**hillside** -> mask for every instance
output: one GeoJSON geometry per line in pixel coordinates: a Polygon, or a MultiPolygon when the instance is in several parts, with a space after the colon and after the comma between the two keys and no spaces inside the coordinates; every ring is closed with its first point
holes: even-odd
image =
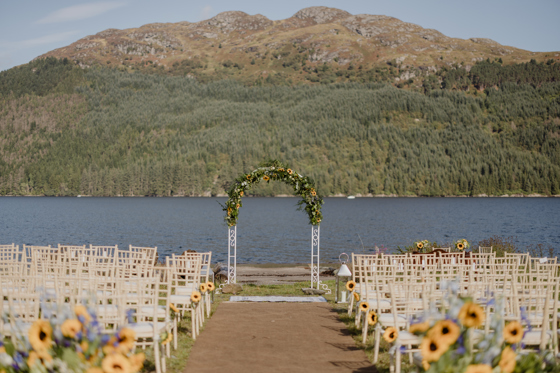
{"type": "Polygon", "coordinates": [[[420,88],[425,76],[432,75],[441,69],[462,68],[468,71],[477,62],[485,60],[500,61],[506,64],[528,62],[533,59],[537,62],[558,61],[560,56],[558,52],[536,53],[502,45],[489,39],[473,38],[465,40],[447,37],[439,32],[383,15],[353,15],[342,10],[324,7],[312,7],[301,10],[288,19],[273,21],[261,15],[251,15],[237,11],[224,12],[208,20],[195,23],[184,22],[146,25],[133,29],[120,30],[110,29],[79,40],[69,46],[52,51],[40,57],[68,58],[83,67],[102,66],[149,73],[176,75],[191,77],[203,82],[225,79],[234,79],[248,85],[263,84],[329,83],[350,81],[363,82],[380,81],[420,88]]]}

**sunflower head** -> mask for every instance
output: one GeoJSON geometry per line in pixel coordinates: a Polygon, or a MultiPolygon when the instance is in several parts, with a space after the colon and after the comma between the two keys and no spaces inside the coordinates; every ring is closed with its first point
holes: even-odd
{"type": "Polygon", "coordinates": [[[351,292],[354,291],[355,287],[356,287],[356,283],[355,282],[351,280],[346,283],[346,289],[351,292]]]}
{"type": "Polygon", "coordinates": [[[367,302],[361,302],[359,306],[359,309],[363,312],[367,312],[369,309],[369,303],[367,302]]]}
{"type": "Polygon", "coordinates": [[[423,360],[427,361],[428,363],[438,361],[441,356],[448,350],[448,345],[430,336],[427,336],[422,339],[420,346],[420,350],[423,360]]]}
{"type": "Polygon", "coordinates": [[[359,302],[360,300],[360,294],[355,292],[353,292],[353,295],[356,302],[359,302]]]}
{"type": "Polygon", "coordinates": [[[492,373],[492,367],[488,365],[484,364],[470,364],[465,371],[465,373],[492,373]]]}
{"type": "Polygon", "coordinates": [[[317,193],[315,193],[317,192],[313,190],[310,192],[311,196],[315,197],[317,193]]]}
{"type": "Polygon", "coordinates": [[[110,354],[103,359],[101,364],[102,368],[105,373],[131,373],[131,365],[128,359],[124,355],[120,354],[110,354]]]}
{"type": "Polygon", "coordinates": [[[33,323],[28,332],[29,341],[34,350],[37,351],[47,350],[51,346],[52,342],[52,327],[49,321],[45,320],[38,320],[33,323]]]}
{"type": "Polygon", "coordinates": [[[516,353],[510,348],[512,347],[507,346],[502,352],[499,364],[499,368],[500,367],[502,372],[507,373],[511,373],[515,370],[516,362],[516,353]]]}
{"type": "Polygon", "coordinates": [[[201,299],[201,293],[197,291],[193,291],[191,294],[191,301],[195,303],[198,303],[201,299]]]}
{"type": "Polygon", "coordinates": [[[270,179],[270,177],[266,175],[264,175],[263,178],[264,181],[269,181],[270,179]]]}
{"type": "Polygon", "coordinates": [[[118,335],[119,341],[118,348],[120,352],[126,353],[130,352],[134,347],[135,339],[136,339],[136,335],[135,331],[129,328],[123,328],[119,331],[118,335]]]}
{"type": "Polygon", "coordinates": [[[83,321],[84,324],[88,324],[92,319],[91,315],[90,315],[85,306],[81,305],[78,305],[74,307],[74,312],[78,320],[83,321]]]}
{"type": "Polygon", "coordinates": [[[457,246],[457,249],[462,251],[464,248],[464,244],[462,242],[458,242],[460,243],[457,243],[456,248],[457,246]]]}
{"type": "Polygon", "coordinates": [[[237,204],[236,205],[236,209],[239,209],[241,207],[239,203],[237,204]]]}
{"type": "Polygon", "coordinates": [[[391,343],[395,341],[397,339],[398,335],[398,330],[394,327],[388,327],[385,331],[383,335],[383,339],[389,343],[391,343]]]}
{"type": "Polygon", "coordinates": [[[206,283],[208,291],[210,291],[210,292],[215,290],[215,286],[213,282],[207,282],[207,285],[206,283]]]}
{"type": "Polygon", "coordinates": [[[170,303],[170,308],[173,312],[178,313],[181,311],[172,303],[170,303]]]}
{"type": "Polygon", "coordinates": [[[288,174],[291,175],[293,174],[293,170],[292,170],[288,168],[287,171],[288,174]]]}
{"type": "Polygon", "coordinates": [[[429,321],[425,321],[423,322],[412,324],[410,325],[409,332],[414,334],[421,333],[425,333],[430,327],[430,323],[429,321]]]}
{"type": "Polygon", "coordinates": [[[286,170],[283,168],[278,168],[278,171],[282,172],[286,170]]]}
{"type": "Polygon", "coordinates": [[[82,329],[82,325],[79,320],[75,319],[68,319],[63,322],[60,328],[61,333],[62,332],[63,336],[70,338],[75,338],[78,333],[82,329]]]}
{"type": "Polygon", "coordinates": [[[244,192],[242,191],[241,192],[240,190],[239,195],[241,198],[244,194],[244,192]]]}
{"type": "Polygon", "coordinates": [[[518,343],[522,340],[524,333],[522,325],[517,321],[514,321],[509,323],[504,327],[503,334],[504,339],[507,343],[512,344],[518,343]]]}
{"type": "Polygon", "coordinates": [[[87,369],[85,373],[104,373],[102,368],[98,367],[91,367],[87,369]]]}
{"type": "Polygon", "coordinates": [[[458,338],[460,334],[460,328],[457,324],[450,320],[443,320],[436,323],[432,329],[428,333],[432,338],[436,339],[445,344],[452,345],[458,338]]]}
{"type": "Polygon", "coordinates": [[[425,245],[421,242],[417,242],[417,245],[416,245],[418,249],[422,249],[424,246],[425,245]]]}
{"type": "Polygon", "coordinates": [[[466,302],[462,307],[459,313],[458,318],[464,326],[468,328],[473,327],[478,327],[482,325],[485,319],[485,315],[483,309],[478,305],[472,302],[466,302]]]}
{"type": "Polygon", "coordinates": [[[252,174],[247,174],[246,176],[247,180],[250,180],[252,176],[250,175],[252,174]]]}
{"type": "Polygon", "coordinates": [[[375,311],[370,311],[368,314],[367,318],[368,324],[373,326],[374,325],[377,323],[378,319],[377,315],[375,311]]]}
{"type": "Polygon", "coordinates": [[[31,351],[29,354],[27,361],[28,366],[31,368],[37,364],[40,363],[38,364],[44,365],[44,363],[48,362],[52,362],[53,360],[52,356],[45,350],[42,350],[38,351],[31,351]]]}
{"type": "Polygon", "coordinates": [[[201,283],[200,286],[200,292],[202,293],[206,293],[206,292],[208,289],[206,283],[201,283]]]}

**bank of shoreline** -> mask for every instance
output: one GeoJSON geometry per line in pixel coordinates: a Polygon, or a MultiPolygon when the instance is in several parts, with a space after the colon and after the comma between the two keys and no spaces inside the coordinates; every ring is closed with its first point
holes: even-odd
{"type": "MultiPolygon", "coordinates": [[[[363,195],[359,194],[353,195],[344,195],[340,194],[324,196],[323,198],[346,198],[350,199],[357,198],[560,198],[560,194],[556,195],[546,195],[534,193],[532,194],[514,194],[492,195],[481,194],[473,196],[467,195],[451,195],[431,196],[419,195],[375,194],[377,195],[369,194],[363,195]]],[[[188,195],[160,196],[134,195],[126,196],[122,195],[108,196],[77,195],[59,196],[35,195],[4,195],[0,197],[52,197],[75,198],[228,198],[227,194],[208,195],[204,194],[202,195],[188,195]]],[[[283,195],[265,196],[253,196],[249,195],[243,197],[245,198],[299,198],[299,196],[293,195],[283,195]]]]}

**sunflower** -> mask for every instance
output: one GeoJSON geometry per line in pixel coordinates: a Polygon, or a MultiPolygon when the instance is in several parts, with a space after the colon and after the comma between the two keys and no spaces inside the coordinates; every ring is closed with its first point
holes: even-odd
{"type": "Polygon", "coordinates": [[[363,312],[367,312],[369,310],[369,306],[368,302],[361,302],[359,306],[360,310],[363,312]]]}
{"type": "Polygon", "coordinates": [[[321,221],[321,220],[319,217],[317,220],[317,223],[320,223],[321,221]]]}
{"type": "Polygon", "coordinates": [[[457,324],[450,320],[442,320],[435,324],[428,334],[435,339],[439,340],[441,342],[446,344],[451,345],[457,340],[460,334],[460,328],[457,324]]]}
{"type": "Polygon", "coordinates": [[[428,369],[429,371],[430,365],[427,361],[423,359],[422,361],[422,365],[423,369],[427,371],[428,369]]]}
{"type": "Polygon", "coordinates": [[[239,209],[240,208],[240,204],[236,204],[236,209],[239,209]]]}
{"type": "Polygon", "coordinates": [[[416,245],[418,249],[423,249],[424,245],[422,242],[417,242],[417,245],[416,245]]]}
{"type": "Polygon", "coordinates": [[[244,192],[242,191],[241,192],[240,190],[239,195],[241,198],[244,194],[244,192]]]}
{"type": "Polygon", "coordinates": [[[414,334],[419,333],[423,333],[427,331],[430,327],[430,325],[429,321],[424,321],[424,322],[412,324],[410,325],[409,332],[414,334]]]}
{"type": "Polygon", "coordinates": [[[502,352],[499,364],[499,366],[504,373],[511,373],[514,371],[516,364],[516,353],[510,348],[512,347],[507,346],[502,352]]]}
{"type": "Polygon", "coordinates": [[[173,337],[172,333],[167,333],[166,337],[161,343],[162,345],[166,345],[172,341],[173,337]]]}
{"type": "Polygon", "coordinates": [[[52,327],[49,321],[45,320],[38,320],[33,323],[28,332],[28,338],[31,345],[35,351],[45,350],[49,348],[52,343],[52,327]]]}
{"type": "Polygon", "coordinates": [[[112,354],[105,357],[102,361],[102,368],[105,373],[131,373],[131,365],[128,359],[124,355],[118,354],[112,354]]]}
{"type": "Polygon", "coordinates": [[[247,174],[246,176],[247,180],[250,180],[252,176],[250,175],[252,174],[247,174]]]}
{"type": "Polygon", "coordinates": [[[346,289],[351,292],[354,291],[355,287],[356,287],[356,283],[353,281],[351,280],[346,283],[346,289]]]}
{"type": "Polygon", "coordinates": [[[264,175],[263,178],[264,181],[269,181],[270,179],[270,177],[266,175],[264,175]]]}
{"type": "Polygon", "coordinates": [[[143,366],[143,365],[145,358],[145,354],[143,353],[140,353],[130,356],[129,360],[131,365],[131,371],[134,372],[138,372],[143,366]]]}
{"type": "Polygon", "coordinates": [[[469,365],[465,371],[465,373],[492,373],[492,367],[488,365],[484,364],[471,364],[473,365],[469,365]]]}
{"type": "Polygon", "coordinates": [[[464,248],[464,244],[462,242],[458,242],[460,243],[457,243],[456,247],[457,249],[462,251],[464,248]]]}
{"type": "Polygon", "coordinates": [[[89,346],[88,342],[84,340],[80,343],[80,347],[82,350],[83,351],[87,351],[89,347],[89,346]]]}
{"type": "Polygon", "coordinates": [[[127,353],[131,351],[134,347],[135,339],[136,339],[136,335],[135,331],[129,328],[123,328],[119,331],[118,335],[119,341],[118,350],[122,352],[123,353],[127,353]]]}
{"type": "Polygon", "coordinates": [[[506,342],[511,344],[518,343],[522,340],[523,336],[523,328],[521,324],[517,321],[514,321],[509,323],[504,327],[503,334],[504,339],[506,342]]]}
{"type": "Polygon", "coordinates": [[[438,361],[443,354],[447,351],[449,346],[441,341],[427,335],[422,341],[420,345],[420,351],[423,358],[425,360],[428,362],[433,362],[438,361]]]}
{"type": "Polygon", "coordinates": [[[201,299],[201,293],[197,291],[193,291],[191,295],[191,301],[195,303],[198,303],[201,299]]]}
{"type": "Polygon", "coordinates": [[[80,316],[82,316],[84,321],[84,324],[88,324],[92,319],[91,315],[88,312],[85,306],[81,305],[78,305],[74,307],[74,312],[77,318],[80,319],[80,316]]]}
{"type": "Polygon", "coordinates": [[[81,330],[82,326],[82,325],[79,320],[75,319],[68,319],[63,322],[60,328],[61,333],[62,332],[63,336],[70,338],[75,338],[77,333],[81,330]]]}
{"type": "Polygon", "coordinates": [[[394,342],[397,338],[399,333],[398,334],[398,330],[394,327],[388,327],[385,331],[383,335],[383,339],[387,342],[390,343],[394,342]]]}
{"type": "Polygon", "coordinates": [[[207,285],[206,283],[208,291],[210,291],[210,292],[215,290],[215,286],[213,282],[207,282],[207,285]]]}
{"type": "Polygon", "coordinates": [[[315,193],[317,192],[313,190],[310,192],[311,196],[315,197],[317,193],[315,193]]]}
{"type": "Polygon", "coordinates": [[[280,168],[279,167],[278,171],[282,172],[286,170],[284,168],[280,168]]]}
{"type": "Polygon", "coordinates": [[[85,372],[86,373],[105,373],[102,371],[104,370],[99,367],[92,367],[88,368],[85,372]]]}
{"type": "Polygon", "coordinates": [[[375,311],[370,311],[368,314],[367,320],[369,325],[374,325],[377,323],[378,319],[377,315],[375,311]]]}
{"type": "Polygon", "coordinates": [[[31,351],[29,354],[28,358],[27,363],[30,368],[34,366],[37,362],[41,362],[39,363],[43,364],[46,362],[52,362],[53,360],[52,356],[45,350],[40,350],[42,351],[31,351]]]}
{"type": "Polygon", "coordinates": [[[485,315],[483,309],[478,305],[472,302],[466,302],[462,307],[459,313],[458,318],[464,326],[468,328],[473,327],[478,327],[482,325],[485,319],[485,315]]]}
{"type": "Polygon", "coordinates": [[[200,292],[202,293],[206,293],[206,292],[208,289],[206,283],[201,283],[200,286],[200,292]]]}
{"type": "Polygon", "coordinates": [[[288,174],[291,175],[292,175],[293,172],[294,171],[288,168],[287,171],[288,174]]]}
{"type": "Polygon", "coordinates": [[[181,311],[172,303],[170,303],[170,309],[176,313],[178,313],[181,311]]]}
{"type": "Polygon", "coordinates": [[[355,292],[353,292],[353,295],[356,302],[360,301],[360,294],[355,292]]]}

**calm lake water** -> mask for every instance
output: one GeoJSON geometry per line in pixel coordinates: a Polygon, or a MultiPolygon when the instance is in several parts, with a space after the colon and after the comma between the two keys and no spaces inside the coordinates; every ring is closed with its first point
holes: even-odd
{"type": "MultiPolygon", "coordinates": [[[[383,245],[391,249],[425,239],[444,244],[465,238],[475,245],[480,240],[494,236],[515,237],[515,241],[521,248],[538,243],[558,250],[560,246],[560,198],[358,198],[351,200],[344,198],[326,198],[323,208],[324,219],[321,225],[321,262],[336,261],[341,252],[371,252],[374,247],[383,245]]],[[[159,254],[182,253],[185,249],[214,252],[213,262],[227,260],[227,229],[219,203],[224,203],[227,198],[120,198],[2,197],[0,201],[0,244],[37,245],[75,244],[116,245],[124,249],[130,244],[137,246],[157,246],[159,254]]],[[[238,225],[238,263],[306,263],[310,262],[311,230],[305,212],[297,210],[297,198],[244,198],[238,225]]]]}

